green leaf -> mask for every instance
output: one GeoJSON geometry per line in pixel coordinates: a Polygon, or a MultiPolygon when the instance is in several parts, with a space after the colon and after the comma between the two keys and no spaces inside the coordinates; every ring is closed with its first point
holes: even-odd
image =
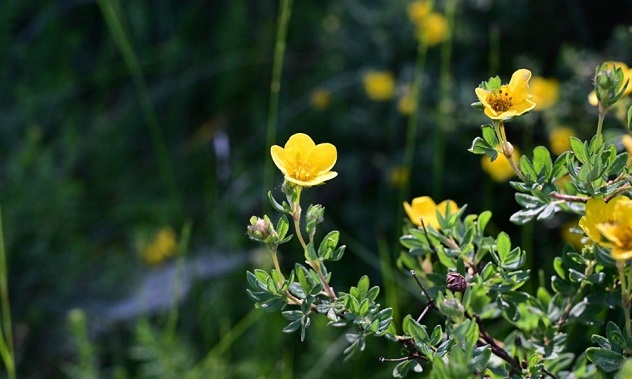
{"type": "Polygon", "coordinates": [[[609,321],[607,325],[606,332],[607,337],[610,343],[612,350],[620,353],[626,346],[626,341],[619,327],[613,322],[609,321]]]}
{"type": "Polygon", "coordinates": [[[575,137],[570,137],[571,150],[572,150],[575,156],[582,164],[586,164],[589,160],[588,156],[588,152],[586,146],[582,141],[575,137]]]}
{"type": "Polygon", "coordinates": [[[624,358],[622,355],[613,351],[595,347],[591,347],[586,350],[586,355],[590,361],[594,363],[605,372],[612,372],[618,369],[622,362],[624,358]]]}
{"type": "Polygon", "coordinates": [[[602,348],[609,350],[611,350],[611,346],[610,343],[607,338],[604,337],[599,335],[594,334],[591,338],[591,342],[597,344],[602,348]]]}
{"type": "Polygon", "coordinates": [[[618,155],[617,155],[613,162],[609,165],[607,175],[610,176],[616,176],[621,173],[624,168],[627,164],[628,158],[628,154],[626,153],[622,153],[618,155]]]}
{"type": "Polygon", "coordinates": [[[289,223],[287,218],[284,214],[278,221],[277,225],[276,230],[279,236],[279,239],[284,239],[289,229],[289,223]]]}
{"type": "Polygon", "coordinates": [[[474,371],[479,372],[483,372],[487,366],[488,363],[491,357],[492,352],[490,346],[488,345],[477,347],[474,351],[474,355],[472,358],[471,365],[474,371]]]}
{"type": "Polygon", "coordinates": [[[403,323],[403,329],[406,334],[409,335],[418,343],[428,344],[430,339],[430,338],[426,330],[426,326],[421,324],[416,321],[409,315],[407,315],[403,323]]]}
{"type": "Polygon", "coordinates": [[[313,286],[313,282],[310,274],[308,270],[303,266],[297,263],[295,266],[295,270],[296,276],[298,280],[302,291],[306,295],[310,293],[313,286]]]}
{"type": "Polygon", "coordinates": [[[539,177],[544,173],[544,178],[547,179],[550,177],[552,170],[553,166],[550,154],[546,148],[542,146],[538,146],[534,149],[533,164],[534,168],[539,177]]]}
{"type": "Polygon", "coordinates": [[[273,208],[278,211],[284,213],[290,213],[291,211],[288,206],[286,202],[283,202],[283,205],[279,204],[274,198],[271,191],[268,191],[268,197],[273,208]]]}
{"type": "Polygon", "coordinates": [[[523,225],[530,221],[537,216],[545,209],[546,205],[541,206],[536,208],[530,209],[524,209],[515,213],[510,217],[510,221],[518,225],[523,225]]]}
{"type": "Polygon", "coordinates": [[[499,144],[499,142],[495,131],[493,126],[489,124],[488,124],[481,126],[483,138],[487,143],[489,147],[494,148],[499,144]]]}
{"type": "Polygon", "coordinates": [[[482,88],[487,91],[497,91],[501,88],[502,84],[502,82],[499,76],[494,76],[496,77],[492,77],[487,81],[483,81],[478,87],[482,88]]]}
{"type": "Polygon", "coordinates": [[[491,146],[483,139],[480,137],[476,137],[473,141],[471,147],[467,150],[470,152],[476,154],[485,154],[489,155],[489,151],[491,150],[495,152],[495,149],[491,146]]]}
{"type": "Polygon", "coordinates": [[[628,132],[630,132],[632,128],[632,104],[628,110],[627,115],[627,124],[628,132]]]}
{"type": "Polygon", "coordinates": [[[358,292],[357,296],[355,296],[359,299],[365,299],[369,290],[369,286],[370,284],[369,279],[367,275],[363,275],[360,279],[357,286],[358,292]]]}
{"type": "Polygon", "coordinates": [[[518,192],[518,193],[515,194],[515,199],[518,204],[525,208],[534,208],[539,206],[542,205],[542,201],[538,198],[534,196],[518,192]]]}
{"type": "Polygon", "coordinates": [[[496,240],[496,250],[497,250],[501,265],[508,257],[510,252],[511,246],[511,242],[509,236],[504,232],[500,232],[496,240]]]}
{"type": "Polygon", "coordinates": [[[334,230],[328,233],[323,239],[318,249],[318,257],[325,258],[331,256],[332,251],[336,248],[339,240],[339,232],[334,230]]]}
{"type": "Polygon", "coordinates": [[[492,212],[490,211],[483,211],[479,216],[477,221],[478,229],[479,234],[483,234],[488,223],[492,216],[492,212]]]}
{"type": "Polygon", "coordinates": [[[520,169],[526,178],[528,183],[529,182],[537,182],[537,174],[534,167],[532,163],[527,157],[528,156],[523,155],[520,159],[519,163],[520,169]]]}
{"type": "Polygon", "coordinates": [[[304,252],[305,259],[310,262],[316,261],[319,258],[313,244],[313,241],[310,241],[307,246],[304,252]]]}
{"type": "Polygon", "coordinates": [[[431,334],[430,339],[430,345],[434,346],[440,343],[442,338],[443,333],[441,325],[436,325],[431,334]]]}

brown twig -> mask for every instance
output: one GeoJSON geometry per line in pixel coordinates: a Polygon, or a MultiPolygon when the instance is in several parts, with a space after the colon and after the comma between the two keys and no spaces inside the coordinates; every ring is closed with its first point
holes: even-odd
{"type": "Polygon", "coordinates": [[[585,203],[588,201],[589,197],[582,196],[576,195],[570,195],[562,194],[555,192],[551,192],[550,196],[557,199],[562,200],[573,202],[580,202],[585,203]]]}
{"type": "Polygon", "coordinates": [[[479,327],[479,336],[485,343],[489,345],[491,349],[493,354],[504,360],[510,364],[514,370],[520,370],[520,365],[517,359],[509,355],[509,353],[500,346],[498,344],[494,338],[489,335],[484,326],[480,317],[476,314],[472,316],[467,313],[466,312],[466,316],[471,319],[473,318],[477,323],[479,327]]]}

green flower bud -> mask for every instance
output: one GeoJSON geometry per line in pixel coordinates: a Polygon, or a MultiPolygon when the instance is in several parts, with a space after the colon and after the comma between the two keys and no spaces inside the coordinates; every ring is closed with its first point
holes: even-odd
{"type": "Polygon", "coordinates": [[[306,222],[309,223],[313,222],[317,224],[321,223],[323,221],[324,217],[324,208],[323,206],[319,204],[314,204],[316,205],[311,205],[308,209],[306,215],[306,222]]]}
{"type": "Polygon", "coordinates": [[[264,215],[264,219],[254,216],[250,217],[250,224],[247,228],[247,234],[250,239],[260,242],[264,243],[268,243],[272,242],[271,239],[277,239],[278,236],[272,223],[268,217],[264,215]]]}

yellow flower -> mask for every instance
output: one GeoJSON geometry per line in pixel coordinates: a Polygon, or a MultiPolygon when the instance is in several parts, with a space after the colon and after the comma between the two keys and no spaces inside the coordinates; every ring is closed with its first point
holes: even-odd
{"type": "Polygon", "coordinates": [[[311,94],[310,99],[311,104],[315,109],[322,110],[328,108],[331,102],[331,94],[327,89],[319,88],[314,90],[311,94]]]}
{"type": "Polygon", "coordinates": [[[418,0],[410,3],[407,8],[407,13],[410,20],[413,24],[418,25],[423,22],[426,17],[431,11],[431,7],[429,2],[425,0],[418,0]]]}
{"type": "Polygon", "coordinates": [[[559,82],[555,79],[548,79],[540,77],[533,77],[530,81],[530,85],[533,101],[536,105],[534,109],[539,111],[550,108],[558,102],[559,96],[559,82]]]}
{"type": "Polygon", "coordinates": [[[408,216],[412,223],[421,227],[421,218],[426,226],[431,226],[436,229],[440,229],[439,220],[438,222],[437,212],[443,216],[445,215],[449,204],[451,214],[458,212],[459,208],[455,202],[451,200],[446,200],[437,205],[435,203],[432,198],[427,196],[419,197],[412,200],[412,205],[407,202],[402,203],[408,216]]]}
{"type": "Polygon", "coordinates": [[[529,92],[528,82],[531,77],[531,72],[526,69],[519,69],[513,73],[510,83],[505,85],[500,86],[500,88],[487,90],[479,86],[475,90],[477,97],[484,107],[484,113],[493,120],[505,120],[522,114],[534,108],[535,105],[529,92]]]}
{"type": "Polygon", "coordinates": [[[565,127],[561,127],[555,129],[550,132],[549,137],[549,144],[552,152],[556,155],[559,155],[571,149],[570,142],[570,137],[574,137],[576,134],[572,128],[565,127]]]}
{"type": "Polygon", "coordinates": [[[316,145],[308,135],[302,133],[298,133],[291,136],[286,143],[284,148],[276,145],[271,147],[271,155],[275,164],[284,175],[285,179],[300,186],[308,187],[320,184],[337,176],[337,172],[330,171],[336,162],[337,158],[337,151],[334,145],[327,143],[323,143],[316,145]]]}
{"type": "Polygon", "coordinates": [[[607,223],[613,222],[614,218],[613,214],[616,204],[622,201],[630,201],[626,196],[619,196],[612,199],[606,203],[603,199],[592,198],[587,201],[585,208],[585,215],[580,218],[579,225],[587,236],[594,242],[602,244],[602,236],[597,225],[607,223]]]}
{"type": "MultiPolygon", "coordinates": [[[[628,68],[626,64],[622,62],[609,61],[604,63],[609,66],[609,67],[613,65],[618,68],[622,69],[624,77],[623,84],[629,80],[628,86],[626,88],[624,92],[624,96],[632,93],[632,68],[628,68]]],[[[598,100],[594,90],[589,93],[588,99],[590,105],[597,106],[598,104],[598,100]]]]}
{"type": "Polygon", "coordinates": [[[584,245],[582,242],[583,235],[574,231],[579,228],[578,220],[573,220],[566,223],[562,226],[560,231],[561,235],[563,241],[569,244],[578,250],[581,250],[584,245]]]}
{"type": "Polygon", "coordinates": [[[391,99],[394,95],[395,87],[395,81],[393,75],[387,71],[369,71],[364,75],[363,80],[364,89],[370,100],[377,101],[383,101],[391,99]]]}
{"type": "Polygon", "coordinates": [[[605,240],[600,243],[602,246],[611,248],[611,253],[612,257],[618,260],[627,260],[632,258],[632,200],[622,196],[612,199],[614,200],[622,198],[614,204],[612,215],[612,219],[595,225],[605,240]]]}
{"type": "Polygon", "coordinates": [[[404,115],[408,115],[412,113],[415,107],[415,103],[413,99],[412,92],[411,88],[407,88],[399,99],[397,106],[399,112],[404,115]]]}
{"type": "Polygon", "coordinates": [[[449,32],[447,21],[443,15],[435,12],[432,12],[424,18],[422,22],[417,25],[417,38],[425,43],[428,47],[432,47],[446,40],[449,32]]]}
{"type": "Polygon", "coordinates": [[[402,166],[398,166],[391,169],[389,177],[390,184],[394,187],[400,187],[405,184],[408,183],[410,175],[409,176],[409,171],[402,166]]]}
{"type": "MultiPolygon", "coordinates": [[[[482,157],[481,164],[482,169],[496,182],[504,182],[512,178],[515,174],[515,173],[508,159],[500,152],[497,159],[492,162],[490,158],[486,155],[482,157]]],[[[520,156],[520,152],[518,148],[514,146],[513,155],[514,162],[518,163],[520,156]]]]}
{"type": "Polygon", "coordinates": [[[151,265],[155,265],[159,264],[168,258],[176,254],[177,250],[177,246],[176,235],[173,229],[168,227],[161,229],[150,242],[140,246],[140,250],[141,256],[145,262],[151,265]]]}

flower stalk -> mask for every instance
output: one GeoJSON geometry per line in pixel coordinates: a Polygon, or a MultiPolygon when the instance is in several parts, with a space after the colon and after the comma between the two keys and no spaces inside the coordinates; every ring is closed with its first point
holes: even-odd
{"type": "Polygon", "coordinates": [[[625,321],[625,328],[628,336],[632,336],[632,323],[630,311],[630,281],[626,281],[626,276],[625,272],[626,268],[626,261],[621,260],[617,260],[616,263],[619,275],[619,279],[621,284],[621,305],[624,311],[625,321]]]}

